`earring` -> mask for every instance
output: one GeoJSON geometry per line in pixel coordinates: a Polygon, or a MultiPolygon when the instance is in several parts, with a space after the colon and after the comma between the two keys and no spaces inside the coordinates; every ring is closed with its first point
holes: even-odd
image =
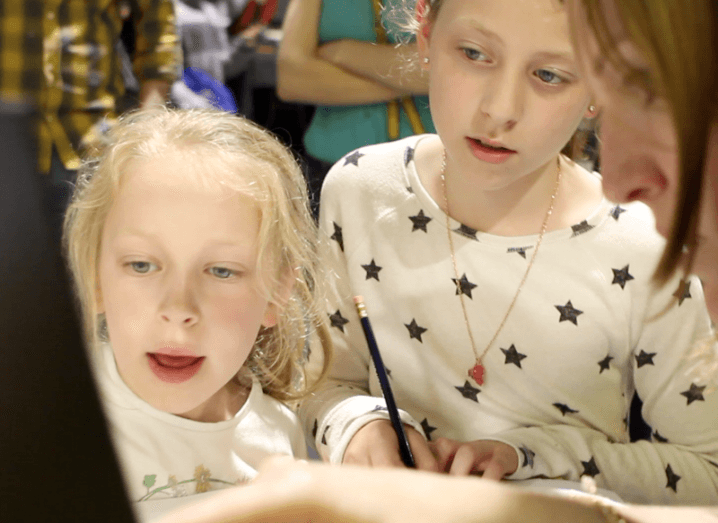
{"type": "Polygon", "coordinates": [[[428,57],[424,57],[423,59],[423,63],[427,65],[428,65],[430,61],[428,57]]]}
{"type": "Polygon", "coordinates": [[[592,114],[596,112],[596,107],[593,105],[589,105],[588,109],[589,113],[593,113],[592,114]]]}

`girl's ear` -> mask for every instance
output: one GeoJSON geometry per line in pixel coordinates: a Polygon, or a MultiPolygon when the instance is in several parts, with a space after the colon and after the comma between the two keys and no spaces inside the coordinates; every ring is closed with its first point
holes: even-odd
{"type": "Polygon", "coordinates": [[[417,38],[417,45],[419,54],[419,58],[422,69],[429,69],[429,57],[428,57],[431,28],[427,13],[428,9],[427,0],[417,0],[415,14],[418,25],[417,38]]]}
{"type": "Polygon", "coordinates": [[[277,324],[279,316],[290,297],[298,274],[301,268],[297,267],[286,274],[280,281],[276,300],[271,302],[267,305],[262,323],[262,327],[269,328],[277,324]]]}

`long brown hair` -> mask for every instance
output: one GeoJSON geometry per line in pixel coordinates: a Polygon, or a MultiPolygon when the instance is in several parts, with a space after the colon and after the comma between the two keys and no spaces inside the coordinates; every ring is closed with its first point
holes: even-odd
{"type": "MultiPolygon", "coordinates": [[[[665,98],[670,104],[677,137],[680,173],[677,205],[670,238],[655,275],[657,281],[662,284],[680,267],[690,270],[694,248],[682,267],[683,246],[694,247],[696,243],[699,211],[707,143],[711,126],[718,116],[718,3],[714,0],[614,0],[614,5],[628,35],[644,54],[649,63],[653,77],[648,80],[654,87],[654,94],[665,98]]],[[[609,31],[605,11],[605,0],[579,0],[585,11],[588,23],[596,37],[602,53],[622,71],[629,73],[633,70],[616,51],[616,42],[609,31]]]]}

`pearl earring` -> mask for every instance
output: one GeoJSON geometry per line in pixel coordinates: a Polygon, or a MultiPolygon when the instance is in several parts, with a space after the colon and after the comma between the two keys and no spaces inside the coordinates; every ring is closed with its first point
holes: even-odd
{"type": "Polygon", "coordinates": [[[591,113],[595,113],[596,109],[597,108],[593,105],[589,105],[588,110],[591,113]]]}
{"type": "Polygon", "coordinates": [[[430,61],[428,57],[424,57],[423,59],[423,63],[425,64],[429,64],[429,60],[430,61]]]}

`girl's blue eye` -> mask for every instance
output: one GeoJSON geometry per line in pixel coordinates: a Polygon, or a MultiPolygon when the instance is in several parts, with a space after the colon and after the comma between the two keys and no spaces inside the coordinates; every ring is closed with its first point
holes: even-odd
{"type": "Polygon", "coordinates": [[[235,275],[235,271],[227,268],[221,267],[212,267],[209,269],[211,274],[221,279],[227,279],[235,275]]]}
{"type": "Polygon", "coordinates": [[[468,58],[473,61],[484,61],[488,59],[487,55],[481,51],[471,48],[462,48],[462,50],[467,57],[468,58]]]}
{"type": "Polygon", "coordinates": [[[155,265],[150,262],[142,261],[136,261],[134,262],[130,262],[129,265],[134,272],[142,274],[148,273],[155,265]]]}
{"type": "Polygon", "coordinates": [[[536,75],[542,82],[553,85],[559,84],[564,82],[564,80],[556,74],[550,71],[543,69],[536,71],[536,75]]]}

